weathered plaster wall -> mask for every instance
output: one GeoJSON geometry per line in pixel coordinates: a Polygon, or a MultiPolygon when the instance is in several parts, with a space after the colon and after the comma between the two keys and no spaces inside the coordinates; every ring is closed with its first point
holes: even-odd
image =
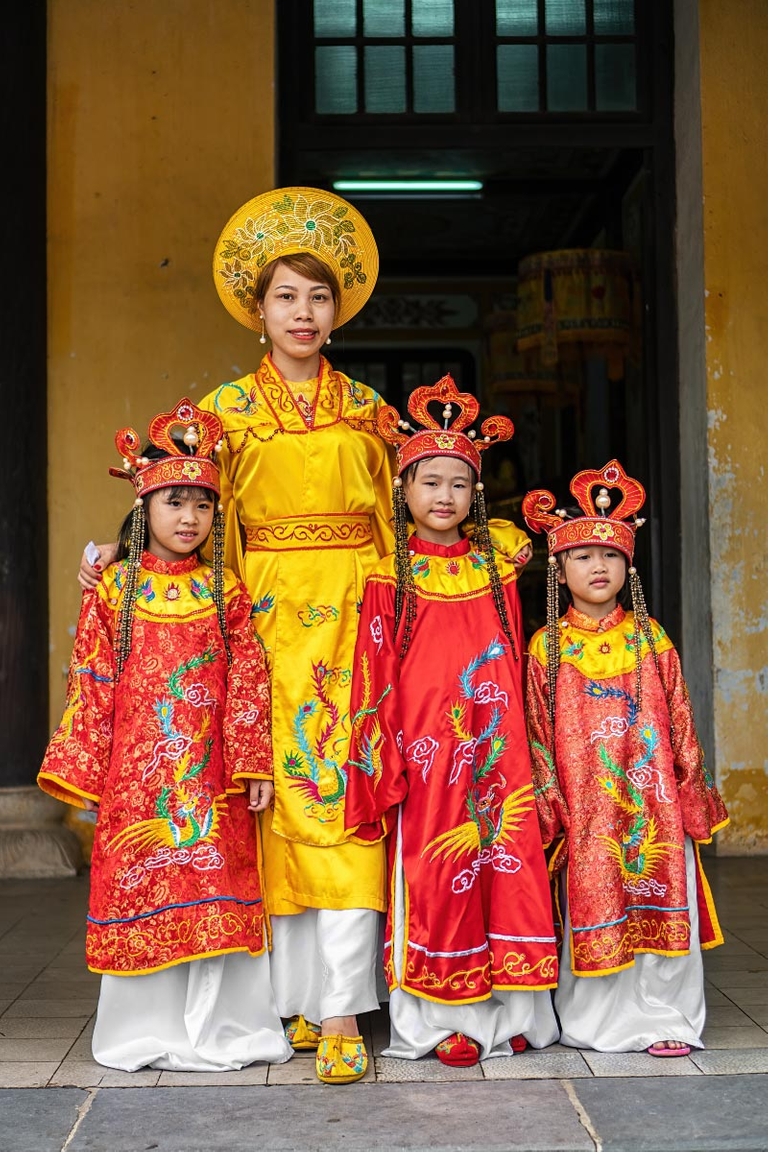
{"type": "Polygon", "coordinates": [[[249,370],[261,351],[253,335],[232,320],[217,301],[210,270],[214,242],[230,214],[251,196],[274,183],[274,0],[133,0],[129,3],[98,0],[49,0],[49,461],[51,660],[51,723],[58,723],[80,596],[75,577],[84,542],[110,540],[131,503],[129,486],[108,477],[107,468],[117,462],[113,439],[116,429],[131,423],[144,435],[149,418],[184,394],[199,398],[215,385],[249,370]]]}
{"type": "MultiPolygon", "coordinates": [[[[768,293],[765,289],[765,271],[768,264],[768,162],[766,158],[765,111],[768,106],[768,6],[761,0],[701,0],[699,5],[702,132],[709,506],[714,680],[714,750],[718,782],[731,814],[732,826],[719,837],[721,852],[768,852],[768,555],[766,452],[768,436],[768,388],[766,384],[765,351],[768,338],[768,293]]],[[[701,574],[692,571],[685,578],[698,583],[701,574]]]]}

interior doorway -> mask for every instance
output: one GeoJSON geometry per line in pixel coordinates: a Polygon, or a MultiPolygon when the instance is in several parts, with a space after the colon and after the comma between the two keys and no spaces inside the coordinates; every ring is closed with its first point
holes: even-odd
{"type": "MultiPolygon", "coordinates": [[[[313,0],[311,22],[302,0],[284,0],[278,7],[279,158],[281,183],[328,187],[348,180],[468,179],[480,186],[464,193],[339,190],[363,210],[379,242],[382,275],[371,303],[336,343],[332,358],[338,367],[362,378],[399,405],[424,366],[455,364],[461,386],[476,392],[483,406],[509,412],[517,426],[514,447],[489,464],[493,510],[516,517],[526,488],[546,485],[564,502],[573,473],[617,457],[648,489],[647,526],[638,536],[638,557],[652,610],[679,636],[680,588],[678,483],[678,404],[674,264],[674,181],[671,8],[626,0],[388,0],[313,0]],[[575,248],[627,252],[635,272],[635,342],[618,367],[588,346],[563,348],[556,374],[529,358],[524,372],[510,369],[521,262],[534,254],[575,248]]],[[[529,624],[541,622],[542,599],[529,605],[529,624]]]]}

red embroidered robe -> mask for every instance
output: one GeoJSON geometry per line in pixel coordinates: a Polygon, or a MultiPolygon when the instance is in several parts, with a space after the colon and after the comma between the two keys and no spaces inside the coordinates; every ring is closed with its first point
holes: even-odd
{"type": "Polygon", "coordinates": [[[546,630],[542,628],[531,640],[528,665],[527,712],[540,823],[545,844],[559,840],[551,865],[554,871],[566,869],[573,972],[579,976],[601,976],[633,965],[635,953],[650,952],[671,956],[689,952],[690,930],[684,851],[686,834],[696,843],[701,946],[707,948],[723,943],[711,895],[699,861],[698,844],[708,842],[729,818],[704,761],[678,656],[661,625],[651,620],[659,670],[641,632],[641,708],[637,708],[634,616],[619,607],[599,622],[571,608],[560,622],[560,666],[557,680],[554,747],[547,705],[546,630]]]}
{"type": "Polygon", "coordinates": [[[85,797],[99,803],[92,862],[86,950],[87,964],[93,971],[120,975],[150,972],[199,957],[237,951],[259,954],[264,948],[264,920],[255,823],[244,796],[247,778],[272,779],[269,689],[262,650],[250,621],[251,602],[243,586],[226,571],[225,606],[232,660],[229,670],[212,595],[212,569],[193,558],[169,564],[143,553],[130,656],[116,686],[114,679],[114,652],[117,617],[125,580],[125,561],[108,567],[98,588],[84,595],[70,670],[68,698],[62,721],[49,744],[37,782],[45,792],[81,808],[85,797]]]}
{"type": "MultiPolygon", "coordinates": [[[[409,650],[400,661],[400,638],[393,640],[395,590],[394,559],[389,556],[375,569],[366,586],[353,674],[351,740],[345,821],[359,839],[376,839],[396,823],[398,804],[404,876],[406,926],[400,987],[415,995],[445,1003],[468,1003],[488,998],[493,990],[552,988],[557,980],[557,961],[546,867],[536,816],[522,703],[522,637],[520,605],[511,558],[497,554],[509,619],[516,642],[517,659],[500,625],[484,560],[465,539],[450,548],[410,538],[418,607],[409,650]]],[[[392,899],[385,943],[385,965],[390,989],[398,985],[392,955],[392,899]]],[[[390,845],[390,888],[393,884],[394,843],[390,845]]]]}

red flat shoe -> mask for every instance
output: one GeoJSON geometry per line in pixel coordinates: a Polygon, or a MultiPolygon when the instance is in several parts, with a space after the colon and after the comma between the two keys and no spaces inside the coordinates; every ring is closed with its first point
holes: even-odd
{"type": "Polygon", "coordinates": [[[435,1051],[440,1061],[447,1066],[458,1067],[468,1067],[476,1065],[480,1058],[480,1049],[478,1044],[472,1039],[461,1033],[454,1033],[435,1047],[435,1051]]]}
{"type": "Polygon", "coordinates": [[[510,1038],[510,1045],[512,1048],[514,1053],[517,1054],[524,1052],[528,1047],[528,1043],[524,1036],[520,1035],[510,1038]]]}

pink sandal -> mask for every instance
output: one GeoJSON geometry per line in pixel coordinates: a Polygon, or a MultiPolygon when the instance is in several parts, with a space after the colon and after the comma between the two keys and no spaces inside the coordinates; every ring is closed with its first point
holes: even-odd
{"type": "Polygon", "coordinates": [[[677,1048],[661,1047],[655,1047],[651,1046],[646,1049],[649,1055],[656,1057],[683,1057],[689,1055],[691,1050],[690,1046],[685,1045],[677,1048]]]}

